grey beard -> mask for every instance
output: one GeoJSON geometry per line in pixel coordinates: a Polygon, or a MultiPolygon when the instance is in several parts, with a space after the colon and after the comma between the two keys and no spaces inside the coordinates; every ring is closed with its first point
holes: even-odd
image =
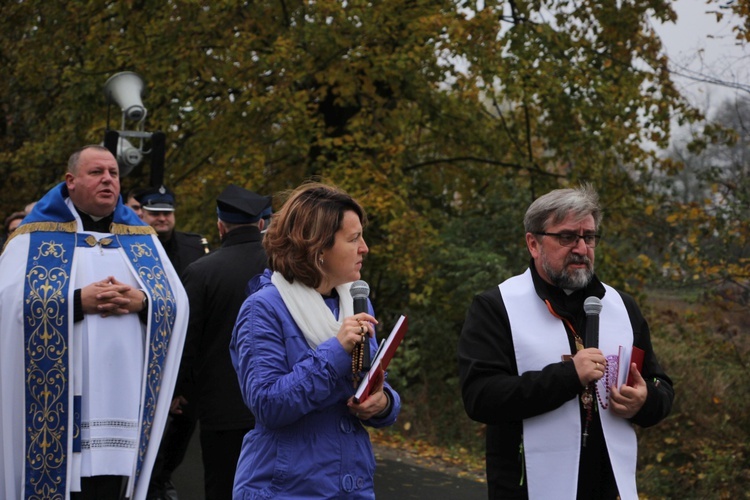
{"type": "Polygon", "coordinates": [[[593,269],[593,265],[587,262],[588,266],[586,269],[580,269],[567,273],[564,267],[560,272],[556,272],[549,267],[545,259],[543,259],[542,265],[545,272],[554,285],[560,288],[571,290],[577,290],[585,288],[591,282],[594,273],[593,269]]]}

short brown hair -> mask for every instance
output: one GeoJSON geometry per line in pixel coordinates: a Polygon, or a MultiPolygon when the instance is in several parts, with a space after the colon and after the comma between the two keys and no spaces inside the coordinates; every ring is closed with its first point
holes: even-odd
{"type": "Polygon", "coordinates": [[[77,170],[79,165],[80,159],[82,152],[88,149],[93,149],[99,151],[105,151],[110,152],[108,148],[98,144],[90,144],[80,148],[71,154],[68,161],[67,166],[67,171],[73,174],[77,174],[77,170]]]}
{"type": "Polygon", "coordinates": [[[10,235],[9,228],[12,222],[19,219],[23,220],[27,214],[23,211],[16,211],[11,214],[5,219],[4,224],[4,232],[6,235],[10,235]]]}
{"type": "Polygon", "coordinates": [[[270,269],[281,273],[288,282],[296,280],[309,287],[316,288],[322,283],[323,271],[320,264],[320,256],[323,250],[330,248],[335,244],[335,234],[341,227],[345,212],[352,211],[357,214],[363,227],[366,225],[366,213],[360,204],[344,191],[336,187],[317,182],[306,182],[292,192],[280,210],[272,216],[272,223],[263,240],[263,244],[268,256],[270,269]]]}

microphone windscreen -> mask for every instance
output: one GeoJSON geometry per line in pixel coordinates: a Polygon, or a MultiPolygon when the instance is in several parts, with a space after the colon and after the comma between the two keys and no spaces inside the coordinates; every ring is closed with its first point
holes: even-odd
{"type": "Polygon", "coordinates": [[[586,314],[589,315],[598,315],[602,308],[602,304],[599,298],[594,296],[590,296],[585,299],[583,307],[586,314]]]}
{"type": "Polygon", "coordinates": [[[368,298],[370,290],[369,286],[366,282],[362,280],[358,280],[353,283],[350,288],[350,292],[353,299],[362,298],[368,298]]]}

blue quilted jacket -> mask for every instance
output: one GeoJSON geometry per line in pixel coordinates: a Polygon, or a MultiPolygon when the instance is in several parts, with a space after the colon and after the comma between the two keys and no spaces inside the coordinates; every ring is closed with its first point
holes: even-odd
{"type": "MultiPolygon", "coordinates": [[[[393,404],[388,416],[362,422],[349,413],[346,402],[354,393],[351,370],[351,359],[335,337],[323,342],[315,349],[310,348],[270,279],[270,272],[266,271],[251,282],[250,293],[238,314],[230,349],[244,400],[255,416],[257,426],[245,436],[235,478],[234,499],[282,498],[287,499],[314,498],[374,498],[373,482],[375,462],[368,433],[363,426],[381,427],[393,425],[401,408],[399,395],[385,382],[393,404]]],[[[325,300],[334,314],[338,314],[338,299],[325,300]]],[[[371,338],[371,352],[375,353],[376,341],[371,338]]]]}

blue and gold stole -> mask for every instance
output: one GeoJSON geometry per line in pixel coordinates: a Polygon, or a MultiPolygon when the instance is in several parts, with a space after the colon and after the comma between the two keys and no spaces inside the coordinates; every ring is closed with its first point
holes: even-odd
{"type": "Polygon", "coordinates": [[[24,296],[25,384],[25,498],[65,498],[68,471],[69,449],[80,452],[80,399],[70,397],[69,332],[73,307],[69,302],[73,256],[76,246],[101,245],[108,248],[122,248],[150,297],[150,313],[147,358],[148,367],[143,395],[138,459],[136,469],[136,481],[140,474],[151,436],[164,366],[176,316],[176,300],[152,238],[153,228],[145,225],[126,207],[119,202],[111,228],[112,236],[97,240],[92,234],[76,233],[77,223],[65,205],[66,216],[60,217],[67,193],[63,184],[46,195],[19,229],[30,235],[24,296]],[[40,221],[50,215],[53,220],[40,221]]]}

